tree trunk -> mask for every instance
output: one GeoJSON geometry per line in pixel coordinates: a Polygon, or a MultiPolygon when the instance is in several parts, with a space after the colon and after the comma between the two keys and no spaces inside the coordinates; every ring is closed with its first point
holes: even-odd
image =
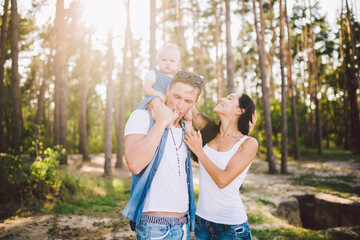
{"type": "Polygon", "coordinates": [[[44,98],[45,92],[47,85],[49,69],[51,63],[52,53],[52,49],[50,49],[50,53],[46,62],[44,60],[43,80],[38,97],[38,108],[36,113],[35,128],[35,140],[34,138],[35,146],[35,152],[36,156],[39,156],[39,140],[41,124],[41,118],[43,114],[44,110],[44,98]]]}
{"type": "MultiPolygon", "coordinates": [[[[197,36],[195,40],[198,42],[199,46],[199,59],[200,71],[202,75],[204,83],[202,84],[205,86],[206,78],[206,72],[204,60],[204,55],[203,38],[204,40],[203,33],[198,29],[199,25],[199,19],[200,11],[198,1],[194,0],[192,0],[193,11],[194,15],[195,23],[194,21],[194,26],[197,26],[197,30],[196,32],[197,36]]],[[[207,92],[205,87],[203,89],[204,109],[207,109],[207,92]]]]}
{"type": "Polygon", "coordinates": [[[288,19],[287,10],[287,3],[286,5],[287,0],[285,0],[284,2],[285,14],[284,12],[285,17],[285,21],[287,28],[288,41],[287,46],[287,57],[288,55],[287,64],[287,78],[289,86],[289,93],[291,101],[292,119],[293,126],[294,148],[294,159],[299,161],[300,157],[299,136],[298,131],[298,127],[296,110],[295,91],[295,84],[293,83],[292,76],[292,63],[291,44],[291,40],[290,27],[288,19]]]}
{"type": "Polygon", "coordinates": [[[156,0],[150,0],[150,67],[151,69],[155,67],[156,65],[156,0]]]}
{"type": "Polygon", "coordinates": [[[269,9],[270,15],[270,25],[271,33],[272,37],[271,44],[268,54],[266,55],[267,57],[268,63],[269,83],[269,97],[272,99],[274,96],[274,86],[273,69],[273,65],[275,53],[275,48],[276,36],[275,29],[273,25],[274,18],[274,14],[272,6],[272,0],[268,0],[269,9]]]}
{"type": "Polygon", "coordinates": [[[356,67],[355,61],[356,51],[352,27],[352,22],[350,18],[350,10],[348,4],[348,0],[345,1],[346,5],[347,13],[346,15],[347,23],[348,39],[350,44],[349,51],[350,65],[348,81],[349,97],[350,109],[351,131],[350,130],[351,135],[350,144],[352,151],[356,153],[360,153],[360,124],[358,104],[358,95],[356,91],[360,86],[358,74],[356,67]]]}
{"type": "Polygon", "coordinates": [[[180,0],[176,0],[176,17],[178,25],[178,29],[177,34],[178,34],[177,38],[179,49],[180,47],[181,55],[181,66],[186,66],[185,60],[186,60],[185,56],[186,50],[185,52],[186,48],[184,38],[184,36],[182,24],[182,15],[181,2],[180,0]]]}
{"type": "MultiPolygon", "coordinates": [[[[219,77],[219,72],[218,68],[219,64],[219,58],[218,51],[219,53],[218,39],[218,35],[220,34],[214,34],[214,38],[215,54],[214,74],[214,77],[217,82],[217,97],[219,100],[222,96],[222,91],[221,81],[219,77]]],[[[212,0],[212,8],[215,20],[215,32],[218,33],[218,27],[219,23],[218,22],[217,5],[218,3],[214,0],[212,0]]]]}
{"type": "Polygon", "coordinates": [[[281,146],[282,144],[281,153],[282,153],[281,160],[281,173],[284,174],[288,174],[287,160],[288,156],[288,149],[287,126],[287,122],[286,105],[287,89],[284,68],[285,70],[285,64],[284,55],[285,51],[284,42],[284,19],[283,13],[282,0],[279,0],[279,10],[280,14],[279,17],[280,39],[280,57],[281,83],[281,93],[282,97],[281,108],[281,146]]]}
{"type": "Polygon", "coordinates": [[[309,120],[310,132],[310,147],[313,148],[315,147],[314,129],[313,112],[312,107],[311,107],[313,99],[312,78],[312,71],[314,71],[311,66],[309,50],[308,43],[308,34],[307,25],[305,25],[304,32],[304,42],[305,50],[307,57],[308,78],[309,85],[308,86],[308,90],[310,98],[310,104],[309,108],[310,110],[309,117],[308,122],[309,120]]]}
{"type": "Polygon", "coordinates": [[[231,36],[231,21],[230,14],[231,16],[230,7],[230,0],[226,0],[225,2],[226,8],[225,6],[226,26],[226,42],[227,58],[226,56],[227,62],[227,90],[228,94],[231,94],[235,92],[234,81],[234,62],[232,49],[231,36]]]}
{"type": "MultiPolygon", "coordinates": [[[[59,145],[66,149],[67,147],[67,141],[66,137],[67,133],[67,125],[66,102],[66,94],[67,90],[66,75],[66,52],[67,48],[66,41],[66,26],[65,19],[64,0],[57,0],[56,12],[55,23],[56,51],[55,60],[55,99],[54,122],[54,145],[59,145]]],[[[60,157],[60,164],[67,164],[67,155],[65,154],[60,157]]]]}
{"type": "MultiPolygon", "coordinates": [[[[349,137],[348,124],[348,113],[347,92],[347,82],[346,65],[346,61],[344,56],[343,37],[343,16],[342,12],[343,8],[341,6],[340,17],[340,27],[339,38],[340,54],[342,62],[342,68],[343,76],[342,80],[343,84],[342,83],[344,95],[343,96],[343,117],[344,123],[343,121],[344,131],[344,148],[345,150],[349,150],[349,146],[348,141],[349,137]]],[[[341,85],[341,79],[340,81],[340,87],[341,85]]]]}
{"type": "Polygon", "coordinates": [[[266,139],[267,155],[266,159],[269,164],[269,173],[276,173],[276,168],[274,156],[273,152],[272,133],[272,128],[270,111],[269,94],[267,84],[266,64],[265,59],[264,50],[261,43],[261,35],[258,26],[258,22],[256,10],[256,5],[255,0],[252,0],[253,6],[254,21],[256,33],[256,38],[258,49],[261,76],[262,88],[262,96],[264,107],[265,130],[266,134],[266,139]]]}
{"type": "Polygon", "coordinates": [[[0,102],[0,153],[5,151],[5,143],[3,142],[5,138],[4,133],[4,127],[3,120],[5,115],[4,104],[4,66],[6,55],[6,39],[8,24],[8,18],[9,0],[5,0],[4,5],[4,10],[2,20],[1,30],[0,49],[0,102]]]}
{"type": "MultiPolygon", "coordinates": [[[[161,5],[163,17],[162,20],[162,31],[163,29],[162,34],[163,42],[166,43],[167,41],[167,34],[168,36],[166,26],[167,15],[166,17],[167,4],[168,0],[162,0],[162,7],[161,5]]],[[[156,15],[156,3],[154,3],[153,6],[155,7],[154,14],[155,14],[154,19],[156,15]]],[[[155,0],[154,0],[152,1],[157,1],[155,0]]],[[[155,26],[154,28],[156,28],[155,26]]],[[[156,65],[156,62],[155,63],[156,65]]]]}
{"type": "Polygon", "coordinates": [[[130,1],[128,1],[127,14],[128,24],[129,30],[128,28],[129,40],[129,44],[131,56],[130,61],[130,73],[131,91],[131,111],[135,110],[136,106],[136,101],[135,94],[136,96],[135,89],[135,79],[134,61],[134,57],[135,53],[134,52],[133,39],[131,27],[130,18],[130,1]]]}
{"type": "Polygon", "coordinates": [[[20,149],[22,137],[22,117],[21,96],[19,76],[18,69],[18,57],[19,51],[18,47],[19,35],[19,19],[17,9],[17,0],[11,0],[11,55],[12,63],[11,86],[11,94],[12,102],[11,107],[12,107],[11,130],[11,147],[15,154],[20,154],[20,149]]]}
{"type": "Polygon", "coordinates": [[[112,78],[114,62],[114,56],[112,46],[112,42],[113,38],[112,33],[113,32],[109,31],[108,36],[108,43],[107,41],[108,51],[107,55],[108,61],[108,74],[107,79],[108,77],[107,90],[106,107],[106,111],[105,138],[105,152],[104,175],[106,176],[111,176],[112,172],[111,162],[112,156],[112,137],[113,107],[113,82],[112,78]]]}
{"type": "MultiPolygon", "coordinates": [[[[243,86],[243,93],[247,94],[246,83],[246,79],[245,64],[246,66],[245,59],[245,55],[244,50],[245,49],[241,48],[241,70],[243,86]]],[[[245,13],[246,5],[245,1],[242,2],[241,17],[243,26],[241,29],[241,36],[244,36],[245,34],[245,30],[244,28],[246,20],[245,17],[245,13]]]]}
{"type": "Polygon", "coordinates": [[[316,138],[318,150],[318,154],[322,154],[322,132],[320,120],[320,111],[319,100],[317,96],[318,92],[318,87],[319,81],[318,77],[317,64],[317,60],[316,56],[315,47],[314,48],[316,38],[315,37],[313,33],[313,26],[311,9],[311,5],[310,0],[309,0],[310,20],[310,34],[311,38],[312,58],[313,69],[314,81],[314,89],[315,107],[316,127],[316,133],[317,137],[316,138]]]}
{"type": "Polygon", "coordinates": [[[91,60],[90,62],[91,56],[90,57],[91,47],[91,36],[89,33],[88,38],[88,40],[82,50],[83,61],[82,72],[82,76],[83,80],[82,91],[80,99],[80,108],[79,110],[80,114],[79,135],[81,154],[82,152],[82,160],[85,161],[90,161],[90,159],[88,151],[88,145],[87,122],[87,103],[88,89],[90,70],[91,60]]]}
{"type": "MultiPolygon", "coordinates": [[[[115,168],[123,168],[123,155],[124,137],[125,115],[125,102],[126,82],[127,73],[128,65],[127,53],[129,48],[130,37],[130,18],[127,16],[127,20],[125,32],[125,38],[123,54],[123,64],[121,77],[120,82],[120,86],[121,92],[119,101],[119,107],[115,110],[117,110],[116,116],[119,118],[116,122],[117,149],[117,158],[115,168]]],[[[130,0],[125,3],[126,9],[129,9],[130,0]]],[[[126,12],[129,13],[129,11],[126,12]]]]}

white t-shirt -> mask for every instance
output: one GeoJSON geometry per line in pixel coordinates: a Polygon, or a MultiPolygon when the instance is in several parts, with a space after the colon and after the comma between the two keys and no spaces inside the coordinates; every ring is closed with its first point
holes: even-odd
{"type": "MultiPolygon", "coordinates": [[[[175,128],[173,125],[169,131],[163,156],[160,163],[157,171],[152,182],[144,204],[143,212],[157,211],[168,212],[175,212],[182,213],[188,211],[188,205],[189,201],[188,192],[186,168],[187,147],[185,143],[183,143],[183,137],[182,128],[175,128]],[[178,151],[179,163],[178,162],[176,151],[174,144],[174,139],[177,147],[181,146],[178,151]],[[172,138],[171,130],[173,134],[172,138]],[[180,171],[180,177],[179,174],[179,169],[180,171]]],[[[147,135],[149,129],[150,123],[149,115],[148,111],[138,109],[131,114],[125,128],[125,136],[132,134],[143,134],[147,135]]]]}
{"type": "Polygon", "coordinates": [[[152,69],[148,71],[145,73],[144,79],[148,79],[152,81],[154,84],[156,80],[156,74],[154,70],[152,69]]]}
{"type": "MultiPolygon", "coordinates": [[[[245,178],[247,172],[251,164],[237,177],[228,185],[221,189],[220,189],[208,173],[199,160],[199,197],[197,205],[196,214],[201,217],[209,221],[223,224],[234,225],[241,224],[248,220],[240,195],[240,188],[245,178]]],[[[234,145],[232,149],[226,152],[219,152],[211,148],[206,144],[203,149],[208,158],[220,169],[224,170],[233,156],[236,152],[243,141],[248,138],[248,136],[244,136],[234,145]]]]}

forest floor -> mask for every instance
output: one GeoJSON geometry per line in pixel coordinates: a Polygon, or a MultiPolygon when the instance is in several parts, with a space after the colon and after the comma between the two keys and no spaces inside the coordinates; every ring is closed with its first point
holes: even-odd
{"type": "MultiPolygon", "coordinates": [[[[360,159],[354,157],[338,159],[334,156],[329,159],[305,160],[300,162],[290,161],[288,167],[289,175],[276,174],[272,175],[268,174],[268,164],[264,160],[255,159],[251,166],[241,191],[242,198],[247,212],[254,239],[338,239],[334,233],[347,232],[355,239],[360,239],[360,227],[340,227],[323,230],[310,230],[300,227],[293,226],[286,221],[276,216],[275,212],[280,202],[292,198],[297,195],[312,194],[321,194],[326,198],[335,198],[339,201],[360,203],[360,196],[358,190],[360,183],[360,159]],[[341,188],[345,183],[349,189],[357,189],[357,194],[347,193],[341,193],[335,188],[320,188],[313,183],[305,182],[309,177],[314,180],[325,179],[337,182],[341,188]],[[295,184],[293,179],[302,180],[301,184],[295,184]]],[[[0,239],[135,239],[134,233],[130,230],[126,220],[121,215],[123,204],[119,204],[116,211],[100,216],[96,216],[84,214],[57,214],[51,213],[34,215],[30,217],[13,217],[0,223],[0,239]]],[[[92,162],[81,163],[81,155],[69,155],[68,168],[77,171],[78,175],[87,174],[95,178],[101,178],[103,173],[104,154],[92,155],[92,162]]],[[[125,166],[121,169],[113,169],[113,178],[128,182],[132,176],[125,166]]],[[[196,192],[198,189],[198,164],[193,162],[194,181],[196,192]]]]}

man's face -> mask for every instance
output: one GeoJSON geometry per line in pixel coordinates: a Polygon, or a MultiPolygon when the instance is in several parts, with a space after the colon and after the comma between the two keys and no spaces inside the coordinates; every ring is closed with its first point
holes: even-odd
{"type": "Polygon", "coordinates": [[[187,114],[189,110],[193,107],[197,100],[199,95],[198,90],[193,87],[190,85],[181,82],[177,82],[167,89],[167,92],[166,105],[174,111],[178,111],[179,115],[178,119],[180,119],[187,114]]]}

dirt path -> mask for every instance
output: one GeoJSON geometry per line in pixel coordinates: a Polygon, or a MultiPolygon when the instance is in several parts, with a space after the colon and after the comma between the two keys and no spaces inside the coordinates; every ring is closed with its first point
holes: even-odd
{"type": "MultiPolygon", "coordinates": [[[[44,215],[25,218],[20,218],[8,219],[0,224],[0,239],[135,239],[134,233],[127,226],[120,228],[114,229],[111,223],[117,219],[105,218],[95,218],[86,216],[66,215],[44,215]]],[[[289,165],[289,169],[290,175],[270,175],[266,173],[268,167],[266,162],[255,159],[243,185],[251,191],[245,191],[242,198],[248,211],[259,207],[255,200],[261,199],[273,202],[276,206],[285,199],[290,198],[294,195],[309,194],[316,194],[316,189],[309,187],[292,185],[290,179],[291,178],[305,174],[315,174],[323,176],[331,176],[352,174],[357,176],[357,184],[360,184],[360,165],[359,161],[335,161],[319,163],[310,163],[298,165],[295,164],[289,165]]],[[[104,155],[93,155],[90,163],[81,164],[81,155],[72,155],[69,159],[69,168],[77,169],[81,172],[87,172],[102,175],[104,155]]],[[[124,180],[129,179],[131,176],[125,165],[123,169],[117,169],[113,168],[113,176],[124,180]]],[[[194,184],[198,186],[198,166],[195,162],[193,165],[194,179],[194,184]]],[[[360,197],[351,197],[347,198],[339,197],[340,200],[347,201],[360,202],[360,197]]],[[[270,214],[275,211],[275,207],[267,206],[270,214]]],[[[329,194],[323,193],[327,198],[332,196],[329,194]]],[[[277,224],[287,224],[281,221],[277,224]]],[[[115,158],[112,163],[115,164],[115,158]]]]}

